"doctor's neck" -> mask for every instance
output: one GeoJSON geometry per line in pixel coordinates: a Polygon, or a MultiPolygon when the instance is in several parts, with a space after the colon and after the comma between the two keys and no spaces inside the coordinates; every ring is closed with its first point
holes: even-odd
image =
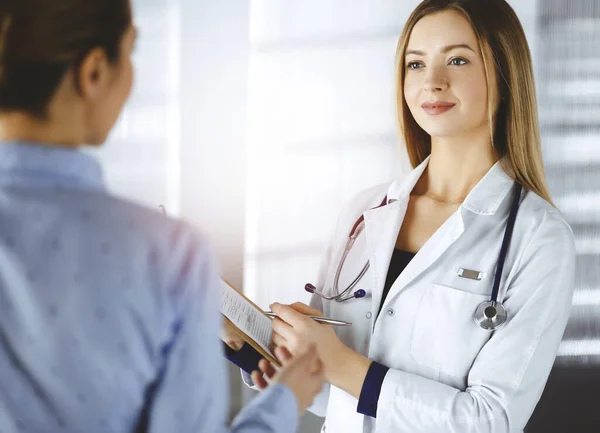
{"type": "Polygon", "coordinates": [[[431,157],[427,168],[415,187],[415,192],[419,194],[427,194],[447,202],[461,202],[496,162],[498,158],[492,146],[489,134],[483,136],[475,137],[432,137],[432,146],[431,157]]]}

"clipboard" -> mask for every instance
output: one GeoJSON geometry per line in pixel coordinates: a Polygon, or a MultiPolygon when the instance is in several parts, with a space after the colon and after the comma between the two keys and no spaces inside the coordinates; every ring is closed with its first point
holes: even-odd
{"type": "MultiPolygon", "coordinates": [[[[275,358],[273,354],[267,351],[250,336],[232,322],[221,309],[221,313],[225,322],[233,329],[235,333],[258,352],[259,352],[261,356],[277,367],[281,367],[281,363],[275,358]]],[[[254,313],[266,318],[270,323],[271,319],[264,312],[264,311],[230,283],[223,279],[221,279],[221,284],[224,284],[235,291],[243,300],[245,306],[252,309],[254,313]]],[[[269,346],[269,350],[272,352],[273,345],[271,340],[269,346]]]]}

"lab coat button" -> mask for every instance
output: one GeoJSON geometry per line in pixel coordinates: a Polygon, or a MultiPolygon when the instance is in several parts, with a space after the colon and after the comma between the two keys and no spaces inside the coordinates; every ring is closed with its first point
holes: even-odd
{"type": "Polygon", "coordinates": [[[372,313],[371,312],[367,312],[366,314],[366,318],[369,319],[372,317],[372,313]]]}
{"type": "Polygon", "coordinates": [[[387,312],[389,316],[394,316],[395,312],[394,310],[390,308],[387,312]]]}

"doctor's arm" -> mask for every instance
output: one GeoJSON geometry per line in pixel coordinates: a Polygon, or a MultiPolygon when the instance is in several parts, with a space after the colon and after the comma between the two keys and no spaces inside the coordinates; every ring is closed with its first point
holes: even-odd
{"type": "Polygon", "coordinates": [[[468,433],[490,433],[522,431],[540,398],[550,372],[569,317],[572,301],[575,265],[575,247],[571,230],[566,224],[547,214],[545,224],[540,224],[517,264],[504,303],[511,317],[504,326],[496,331],[477,356],[469,372],[466,389],[462,390],[410,373],[386,367],[370,360],[343,345],[330,328],[301,317],[289,307],[274,305],[272,309],[285,320],[274,327],[282,344],[289,340],[290,346],[315,340],[325,367],[326,380],[357,398],[359,412],[376,418],[377,429],[381,431],[438,431],[468,433]]]}

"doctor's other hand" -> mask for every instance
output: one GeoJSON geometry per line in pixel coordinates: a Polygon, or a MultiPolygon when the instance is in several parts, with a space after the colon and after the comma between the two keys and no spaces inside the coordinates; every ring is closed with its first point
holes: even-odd
{"type": "Polygon", "coordinates": [[[222,325],[220,332],[220,337],[222,341],[235,351],[239,351],[245,343],[244,341],[235,331],[233,327],[229,322],[225,320],[222,325]]]}
{"type": "Polygon", "coordinates": [[[251,376],[254,383],[261,390],[266,388],[269,383],[281,383],[287,386],[295,395],[298,406],[299,414],[303,413],[312,403],[316,395],[321,391],[324,380],[324,372],[323,365],[318,356],[315,345],[309,345],[305,351],[294,356],[286,349],[278,346],[275,350],[275,354],[282,364],[282,368],[277,372],[273,366],[268,361],[264,359],[259,362],[259,367],[260,371],[253,371],[251,376]]]}
{"type": "MultiPolygon", "coordinates": [[[[264,390],[273,381],[277,371],[275,367],[267,360],[263,358],[258,363],[259,370],[254,370],[251,374],[253,382],[259,390],[264,390]]],[[[278,359],[280,360],[283,366],[287,365],[293,357],[287,349],[283,348],[275,348],[274,350],[278,359]]]]}

